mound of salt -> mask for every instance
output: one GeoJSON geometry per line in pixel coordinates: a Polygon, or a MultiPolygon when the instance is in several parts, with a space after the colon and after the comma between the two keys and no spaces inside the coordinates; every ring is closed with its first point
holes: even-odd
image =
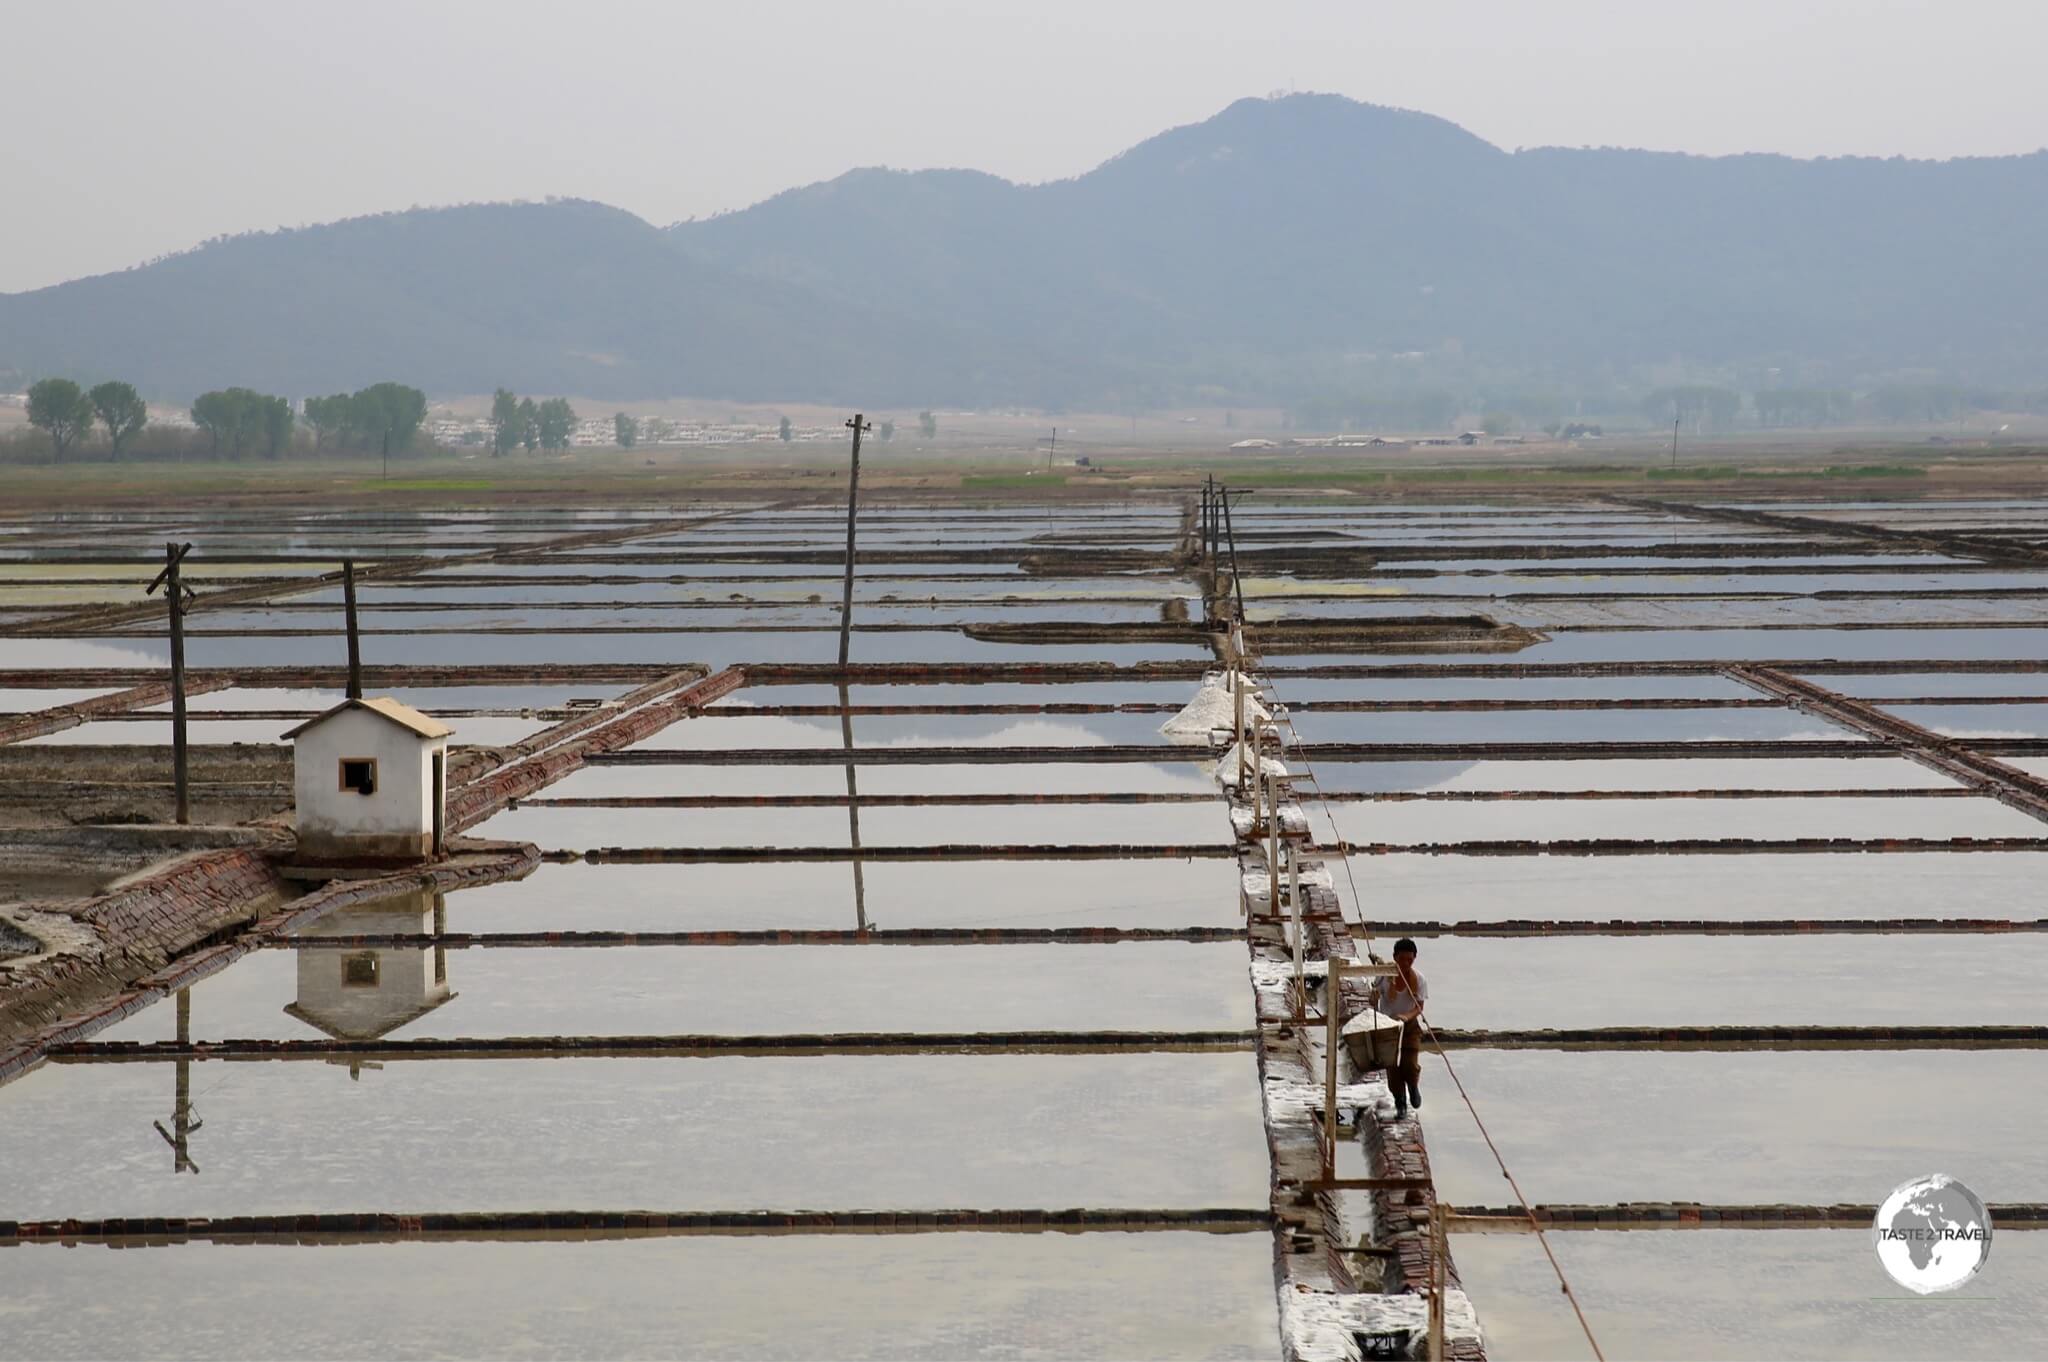
{"type": "Polygon", "coordinates": [[[1236,721],[1236,698],[1231,684],[1233,680],[1243,689],[1245,713],[1248,722],[1262,721],[1270,717],[1265,707],[1253,696],[1251,687],[1233,674],[1228,680],[1223,674],[1211,673],[1205,676],[1193,699],[1181,710],[1162,724],[1160,731],[1172,740],[1188,742],[1206,742],[1216,730],[1231,731],[1236,721]]]}
{"type": "MultiPolygon", "coordinates": [[[[1215,770],[1215,778],[1225,788],[1237,785],[1240,760],[1239,744],[1232,744],[1218,759],[1215,770]]],[[[1289,774],[1287,767],[1277,759],[1267,756],[1259,760],[1259,772],[1261,776],[1269,775],[1278,778],[1286,778],[1289,774]]]]}

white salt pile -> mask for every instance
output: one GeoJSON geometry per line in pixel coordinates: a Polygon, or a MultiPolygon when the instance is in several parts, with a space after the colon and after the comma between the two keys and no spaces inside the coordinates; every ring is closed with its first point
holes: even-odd
{"type": "Polygon", "coordinates": [[[1207,742],[1213,732],[1232,730],[1236,721],[1236,698],[1232,682],[1243,689],[1245,717],[1248,722],[1262,721],[1271,716],[1252,694],[1253,688],[1238,674],[1209,673],[1205,675],[1195,697],[1180,711],[1163,724],[1160,731],[1171,739],[1186,742],[1207,742]]]}
{"type": "MultiPolygon", "coordinates": [[[[1238,781],[1240,759],[1239,744],[1232,744],[1218,759],[1215,772],[1216,780],[1225,787],[1235,787],[1238,781]]],[[[1288,777],[1289,771],[1283,763],[1271,757],[1261,757],[1259,764],[1259,774],[1282,778],[1288,777]]]]}

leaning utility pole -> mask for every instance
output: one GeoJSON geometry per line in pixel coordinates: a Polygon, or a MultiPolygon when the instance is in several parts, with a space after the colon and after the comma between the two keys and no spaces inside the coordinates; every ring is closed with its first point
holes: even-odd
{"type": "Polygon", "coordinates": [[[841,627],[838,660],[842,670],[849,664],[850,626],[855,570],[859,458],[862,434],[872,429],[859,412],[843,424],[852,431],[852,443],[841,627]]]}
{"type": "Polygon", "coordinates": [[[343,577],[347,646],[348,671],[346,697],[352,700],[362,699],[361,662],[353,560],[344,560],[343,577]]]}
{"type": "Polygon", "coordinates": [[[169,614],[170,654],[172,689],[173,755],[175,797],[175,820],[179,825],[189,824],[188,762],[183,619],[186,603],[193,595],[181,582],[179,569],[181,561],[194,547],[189,543],[166,542],[166,565],[145,591],[152,595],[161,587],[165,587],[169,614]]]}
{"type": "MultiPolygon", "coordinates": [[[[1223,521],[1224,533],[1228,542],[1228,559],[1231,581],[1235,596],[1235,617],[1242,628],[1245,617],[1245,607],[1237,558],[1235,539],[1230,516],[1230,499],[1233,493],[1227,486],[1218,485],[1217,494],[1223,521]]],[[[1245,490],[1240,488],[1236,495],[1243,495],[1245,490]]]]}
{"type": "Polygon", "coordinates": [[[864,882],[858,814],[857,780],[850,707],[850,695],[846,673],[850,655],[850,627],[855,573],[859,460],[862,435],[872,428],[859,412],[844,424],[852,431],[852,442],[842,614],[838,659],[840,669],[838,691],[843,742],[847,758],[845,769],[848,804],[850,844],[858,930],[866,932],[870,925],[865,913],[864,882]]]}

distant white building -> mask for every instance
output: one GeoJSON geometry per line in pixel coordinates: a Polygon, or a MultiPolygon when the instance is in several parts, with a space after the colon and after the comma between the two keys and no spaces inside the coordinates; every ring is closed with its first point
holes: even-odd
{"type": "Polygon", "coordinates": [[[304,863],[352,865],[420,861],[440,854],[445,839],[446,749],[452,729],[390,697],[347,700],[282,736],[294,742],[296,817],[299,860],[304,863]]]}

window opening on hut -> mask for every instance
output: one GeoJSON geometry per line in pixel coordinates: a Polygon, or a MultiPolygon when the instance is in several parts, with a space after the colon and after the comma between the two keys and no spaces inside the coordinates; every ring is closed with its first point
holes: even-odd
{"type": "Polygon", "coordinates": [[[352,790],[361,795],[370,796],[376,792],[376,760],[368,758],[345,758],[340,761],[340,788],[352,790]]]}
{"type": "Polygon", "coordinates": [[[376,987],[379,982],[379,960],[375,951],[344,956],[342,963],[343,985],[351,987],[376,987]]]}

